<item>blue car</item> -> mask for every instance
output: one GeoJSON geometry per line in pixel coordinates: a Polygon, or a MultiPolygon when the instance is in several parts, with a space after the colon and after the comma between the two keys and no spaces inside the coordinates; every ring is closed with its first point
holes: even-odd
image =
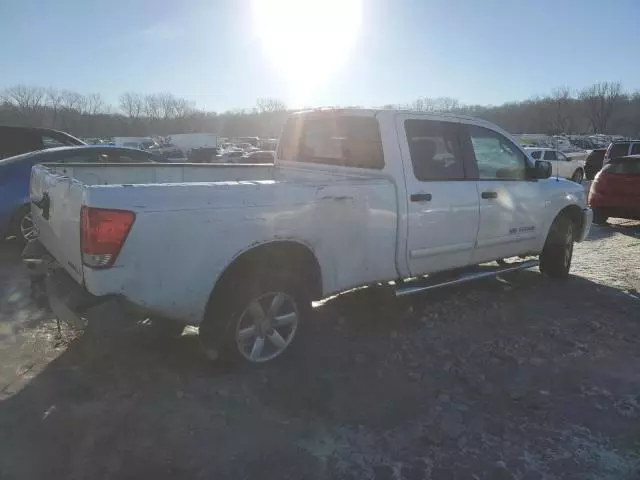
{"type": "MultiPolygon", "coordinates": [[[[20,214],[28,211],[27,205],[28,187],[25,191],[24,184],[28,185],[31,166],[26,162],[9,162],[0,169],[0,239],[8,235],[14,235],[20,233],[20,214]]],[[[63,132],[49,129],[14,126],[0,126],[0,162],[4,163],[2,159],[30,152],[49,148],[85,144],[76,138],[63,132]]]]}
{"type": "Polygon", "coordinates": [[[59,163],[132,163],[165,162],[163,158],[146,151],[120,147],[93,145],[82,145],[51,148],[45,150],[30,152],[0,160],[0,238],[14,236],[25,242],[37,236],[30,214],[29,193],[29,185],[32,166],[36,164],[48,162],[59,163]]]}

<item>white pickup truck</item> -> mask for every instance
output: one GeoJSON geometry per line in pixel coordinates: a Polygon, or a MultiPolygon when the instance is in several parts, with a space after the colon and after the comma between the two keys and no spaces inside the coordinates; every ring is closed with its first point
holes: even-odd
{"type": "Polygon", "coordinates": [[[568,276],[574,244],[588,235],[592,219],[583,187],[567,180],[551,178],[549,162],[533,162],[511,136],[492,124],[466,116],[385,110],[323,109],[296,113],[287,120],[279,145],[275,165],[131,164],[46,164],[33,168],[30,191],[34,220],[40,233],[39,241],[28,245],[23,255],[29,266],[46,265],[51,308],[63,318],[73,310],[64,305],[70,296],[97,300],[116,297],[136,306],[143,316],[180,329],[186,324],[198,326],[206,353],[257,362],[272,360],[288,348],[310,310],[311,301],[360,286],[387,283],[399,296],[536,265],[551,278],[568,276]],[[64,290],[56,287],[55,279],[63,278],[64,290]],[[478,265],[498,261],[493,267],[478,265]]]}

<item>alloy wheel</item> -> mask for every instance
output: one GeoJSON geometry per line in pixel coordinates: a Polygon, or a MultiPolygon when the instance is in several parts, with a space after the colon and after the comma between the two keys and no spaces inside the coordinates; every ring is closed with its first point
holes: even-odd
{"type": "Polygon", "coordinates": [[[282,354],[292,342],[297,330],[300,315],[294,299],[289,295],[283,292],[268,292],[252,300],[241,314],[236,325],[236,343],[240,353],[250,362],[261,363],[271,360],[282,354]]]}
{"type": "Polygon", "coordinates": [[[20,233],[22,237],[26,242],[37,237],[38,236],[38,232],[32,218],[31,213],[26,213],[22,218],[20,222],[20,233]]]}

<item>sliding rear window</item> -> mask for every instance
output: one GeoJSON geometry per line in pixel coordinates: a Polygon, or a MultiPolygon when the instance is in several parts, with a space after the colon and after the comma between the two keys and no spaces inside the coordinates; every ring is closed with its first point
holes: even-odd
{"type": "Polygon", "coordinates": [[[328,114],[320,115],[297,116],[290,118],[285,126],[279,146],[279,158],[286,161],[290,161],[371,169],[384,169],[384,159],[378,122],[374,117],[370,117],[328,114]]]}

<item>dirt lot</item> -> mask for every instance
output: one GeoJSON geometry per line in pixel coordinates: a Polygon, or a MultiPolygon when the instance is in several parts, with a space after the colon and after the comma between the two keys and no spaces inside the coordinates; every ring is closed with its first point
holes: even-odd
{"type": "MultiPolygon", "coordinates": [[[[194,335],[188,333],[173,342],[153,340],[141,325],[107,335],[78,335],[64,328],[62,341],[56,338],[55,322],[29,299],[28,286],[14,249],[7,245],[0,253],[0,352],[0,479],[165,479],[304,479],[640,479],[640,222],[620,222],[612,227],[594,227],[589,240],[576,248],[572,279],[563,283],[541,277],[536,269],[399,301],[383,290],[364,290],[339,297],[318,308],[296,350],[280,361],[259,370],[229,370],[207,363],[198,353],[194,335]]],[[[107,307],[94,313],[99,322],[116,321],[107,307]]]]}

